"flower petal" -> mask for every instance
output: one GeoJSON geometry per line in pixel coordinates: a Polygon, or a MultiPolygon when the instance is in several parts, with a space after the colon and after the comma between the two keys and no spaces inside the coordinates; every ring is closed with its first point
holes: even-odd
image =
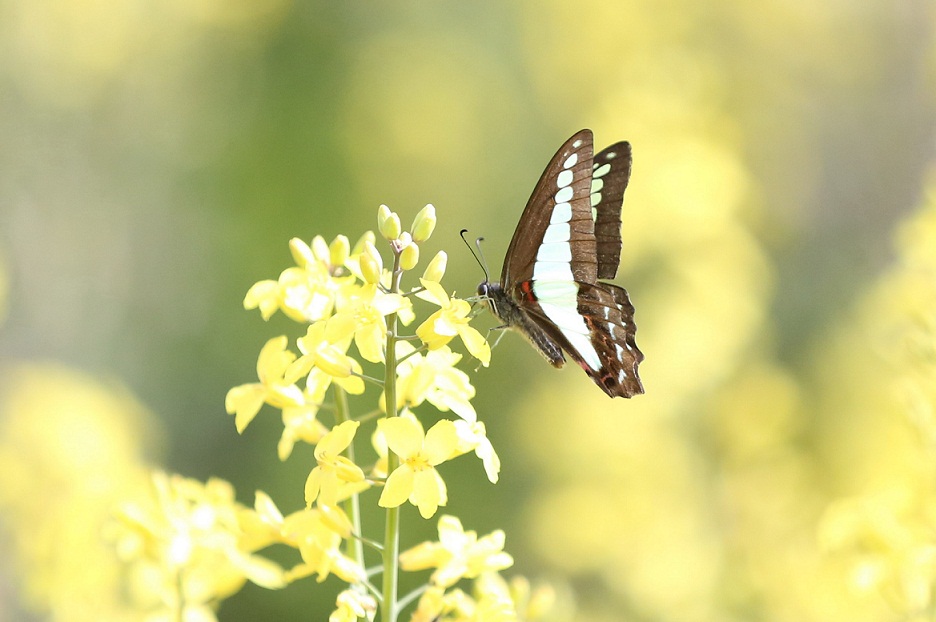
{"type": "Polygon", "coordinates": [[[412,456],[422,449],[424,438],[423,432],[416,423],[406,417],[393,417],[382,419],[377,423],[384,435],[389,449],[404,459],[412,456]]]}
{"type": "Polygon", "coordinates": [[[229,390],[225,399],[225,409],[230,414],[235,414],[235,423],[238,433],[242,433],[249,424],[258,413],[264,402],[265,391],[263,385],[256,383],[237,386],[229,390]]]}
{"type": "Polygon", "coordinates": [[[458,433],[453,421],[443,419],[436,423],[426,434],[425,442],[423,444],[423,452],[429,464],[435,466],[451,458],[458,443],[458,433]]]}
{"type": "Polygon", "coordinates": [[[396,507],[405,502],[410,496],[413,490],[414,474],[411,468],[407,464],[402,464],[390,474],[385,484],[384,488],[378,501],[378,505],[385,508],[396,507]]]}
{"type": "Polygon", "coordinates": [[[472,327],[467,325],[460,325],[457,329],[459,335],[464,343],[466,348],[470,354],[481,362],[483,366],[487,367],[490,363],[491,353],[490,345],[481,333],[472,327]]]}
{"type": "Polygon", "coordinates": [[[317,446],[315,452],[316,459],[321,459],[324,455],[329,455],[333,457],[337,456],[342,452],[350,445],[361,422],[349,420],[342,423],[334,427],[329,433],[325,435],[317,446]]]}
{"type": "Polygon", "coordinates": [[[305,483],[304,494],[307,508],[311,506],[318,497],[321,487],[321,481],[322,471],[321,467],[314,467],[311,471],[305,483]]]}
{"type": "Polygon", "coordinates": [[[425,469],[416,473],[413,482],[413,491],[410,497],[410,501],[417,506],[421,515],[425,519],[429,519],[435,514],[439,506],[445,502],[445,485],[434,469],[425,469]]]}
{"type": "Polygon", "coordinates": [[[420,282],[427,292],[425,293],[432,297],[423,296],[424,299],[429,299],[442,307],[448,306],[449,302],[449,298],[444,288],[437,282],[424,279],[420,279],[420,282]]]}

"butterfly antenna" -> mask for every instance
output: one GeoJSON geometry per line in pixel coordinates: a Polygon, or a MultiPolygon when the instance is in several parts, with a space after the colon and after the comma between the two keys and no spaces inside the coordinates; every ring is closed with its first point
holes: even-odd
{"type": "Polygon", "coordinates": [[[477,254],[465,237],[465,234],[469,231],[466,229],[462,229],[459,234],[465,243],[474,258],[481,268],[485,276],[485,281],[489,281],[489,273],[481,248],[480,243],[485,238],[481,237],[476,239],[475,244],[477,248],[477,254]]]}

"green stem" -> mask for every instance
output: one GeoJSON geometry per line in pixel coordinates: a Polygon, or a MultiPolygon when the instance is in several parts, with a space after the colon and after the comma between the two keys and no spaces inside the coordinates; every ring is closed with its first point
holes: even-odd
{"type": "MultiPolygon", "coordinates": [[[[397,594],[398,588],[398,571],[400,516],[400,506],[386,509],[385,536],[383,555],[383,571],[382,622],[397,622],[398,612],[397,594]]],[[[397,339],[397,313],[392,313],[387,318],[388,327],[385,356],[386,361],[384,391],[387,417],[398,416],[396,396],[396,378],[397,364],[395,346],[397,339]]],[[[392,277],[391,291],[398,292],[402,272],[399,267],[399,254],[394,252],[394,265],[392,277]]],[[[399,457],[392,451],[388,449],[388,476],[399,466],[399,457]]]]}
{"type": "MultiPolygon", "coordinates": [[[[351,419],[346,390],[334,384],[335,398],[335,412],[336,424],[340,424],[351,419]]],[[[361,534],[361,515],[359,494],[354,494],[344,502],[344,509],[352,524],[353,533],[361,534]]],[[[353,559],[363,568],[365,564],[363,542],[356,538],[349,538],[347,542],[347,555],[353,559]]],[[[346,448],[346,456],[351,462],[356,464],[353,443],[346,448]]]]}

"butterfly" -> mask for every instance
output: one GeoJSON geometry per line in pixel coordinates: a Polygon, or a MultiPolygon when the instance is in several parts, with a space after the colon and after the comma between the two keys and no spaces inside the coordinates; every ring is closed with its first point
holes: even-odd
{"type": "Polygon", "coordinates": [[[552,158],[535,187],[522,214],[507,251],[499,284],[486,279],[478,287],[478,296],[486,301],[491,312],[507,327],[520,331],[555,368],[565,364],[564,352],[577,362],[599,387],[611,397],[631,397],[644,392],[637,369],[644,356],[635,343],[634,309],[624,288],[597,279],[614,279],[618,269],[621,249],[621,212],[624,192],[630,177],[632,159],[630,143],[619,142],[593,155],[593,133],[585,128],[568,139],[552,158]]]}

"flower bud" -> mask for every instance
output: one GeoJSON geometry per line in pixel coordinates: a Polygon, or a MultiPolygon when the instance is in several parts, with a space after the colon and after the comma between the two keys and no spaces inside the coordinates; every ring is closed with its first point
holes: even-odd
{"type": "Polygon", "coordinates": [[[360,266],[362,275],[367,283],[379,283],[382,273],[383,265],[381,256],[374,245],[369,242],[365,242],[364,251],[360,257],[360,266]]]}
{"type": "Polygon", "coordinates": [[[325,240],[321,235],[318,235],[313,238],[311,248],[315,259],[323,263],[328,263],[330,258],[330,253],[328,245],[325,240]]]}
{"type": "Polygon", "coordinates": [[[289,248],[293,258],[297,266],[304,268],[311,264],[315,261],[311,247],[302,240],[298,238],[292,238],[289,242],[289,248]]]}
{"type": "Polygon", "coordinates": [[[378,229],[383,237],[388,240],[394,240],[398,238],[402,232],[402,228],[399,217],[395,212],[391,212],[389,208],[385,205],[381,205],[378,211],[378,229]]]}
{"type": "Polygon", "coordinates": [[[434,205],[428,204],[416,215],[411,229],[413,239],[418,243],[429,239],[435,227],[437,221],[434,205]]]}
{"type": "Polygon", "coordinates": [[[410,270],[414,268],[418,262],[419,254],[419,250],[418,245],[414,243],[411,243],[403,249],[400,255],[400,267],[404,270],[410,270]]]}
{"type": "Polygon", "coordinates": [[[330,263],[331,266],[342,266],[347,259],[350,253],[350,244],[348,238],[343,235],[338,235],[333,241],[329,247],[330,263]]]}
{"type": "Polygon", "coordinates": [[[351,252],[352,255],[357,255],[363,252],[365,245],[368,241],[372,244],[376,243],[376,238],[375,234],[371,231],[366,231],[358,240],[355,244],[351,252]]]}
{"type": "Polygon", "coordinates": [[[426,281],[440,282],[446,270],[447,258],[445,251],[439,251],[430,262],[425,271],[423,277],[426,281]]]}

